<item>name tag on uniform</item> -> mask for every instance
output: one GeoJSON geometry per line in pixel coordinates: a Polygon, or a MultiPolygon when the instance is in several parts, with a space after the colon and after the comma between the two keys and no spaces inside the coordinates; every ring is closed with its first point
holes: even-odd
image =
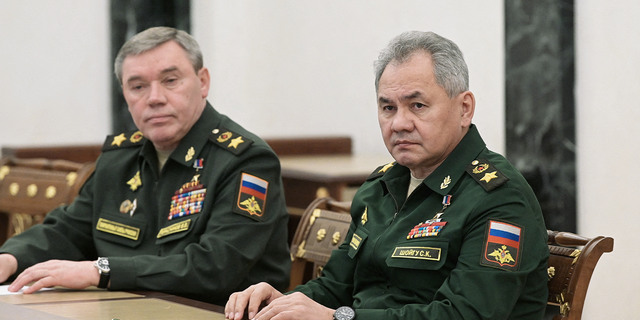
{"type": "Polygon", "coordinates": [[[138,228],[122,224],[101,218],[100,218],[96,226],[97,230],[109,233],[116,235],[134,240],[137,240],[140,234],[140,229],[138,228]]]}
{"type": "Polygon", "coordinates": [[[169,226],[161,229],[157,235],[157,238],[159,238],[172,234],[188,230],[190,223],[191,223],[191,219],[189,219],[169,226]]]}
{"type": "Polygon", "coordinates": [[[393,258],[397,258],[420,259],[425,260],[440,261],[441,257],[441,248],[421,247],[396,247],[392,255],[393,258]]]}

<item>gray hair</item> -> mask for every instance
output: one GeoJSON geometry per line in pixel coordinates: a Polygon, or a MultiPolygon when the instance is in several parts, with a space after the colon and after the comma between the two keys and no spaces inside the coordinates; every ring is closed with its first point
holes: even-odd
{"type": "Polygon", "coordinates": [[[409,31],[401,34],[392,39],[385,49],[382,50],[374,64],[375,78],[375,87],[377,92],[379,88],[379,82],[382,74],[389,63],[394,60],[400,63],[406,62],[416,51],[424,51],[431,55],[436,82],[444,88],[450,99],[469,89],[469,83],[468,69],[464,60],[463,55],[458,46],[450,40],[431,32],[409,31]]]}
{"type": "Polygon", "coordinates": [[[122,69],[125,58],[132,55],[138,55],[155,48],[169,41],[173,41],[180,45],[186,52],[189,60],[194,68],[196,74],[203,66],[203,56],[197,41],[190,35],[184,31],[168,27],[153,27],[139,33],[130,38],[122,47],[118,53],[114,65],[114,73],[122,85],[122,69]]]}

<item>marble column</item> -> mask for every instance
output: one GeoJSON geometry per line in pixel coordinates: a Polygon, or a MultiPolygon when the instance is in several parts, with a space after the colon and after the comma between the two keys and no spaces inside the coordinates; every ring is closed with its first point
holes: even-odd
{"type": "MultiPolygon", "coordinates": [[[[113,62],[121,46],[132,36],[139,32],[151,27],[158,26],[168,26],[190,32],[190,1],[176,0],[110,0],[111,30],[111,62],[113,62]]],[[[112,127],[113,133],[135,130],[135,126],[129,112],[121,91],[120,85],[114,75],[112,82],[112,127]]]]}
{"type": "Polygon", "coordinates": [[[574,82],[574,0],[505,0],[506,86],[506,156],[523,174],[534,190],[540,202],[548,229],[576,232],[576,192],[574,82]]]}

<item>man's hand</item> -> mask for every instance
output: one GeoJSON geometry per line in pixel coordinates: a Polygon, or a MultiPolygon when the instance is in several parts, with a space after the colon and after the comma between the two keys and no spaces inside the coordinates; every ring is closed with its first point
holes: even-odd
{"type": "Polygon", "coordinates": [[[275,319],[281,320],[294,319],[324,319],[329,320],[333,319],[334,310],[323,306],[301,293],[294,293],[290,295],[284,295],[265,282],[251,286],[244,291],[235,293],[231,295],[225,307],[225,315],[226,319],[239,320],[243,319],[245,309],[248,313],[248,319],[262,320],[275,319]],[[261,306],[265,307],[261,310],[259,310],[261,306]]]}
{"type": "Polygon", "coordinates": [[[92,261],[82,261],[78,262],[72,261],[54,260],[50,260],[32,266],[21,273],[9,287],[8,290],[15,293],[29,283],[34,282],[30,287],[24,290],[24,293],[32,293],[46,287],[61,286],[73,289],[82,289],[94,285],[98,285],[100,276],[92,261]]]}
{"type": "Polygon", "coordinates": [[[326,307],[311,299],[302,293],[297,292],[280,297],[274,300],[261,310],[253,319],[256,320],[267,320],[271,319],[284,320],[296,320],[300,319],[319,320],[332,320],[335,310],[326,307]]]}
{"type": "Polygon", "coordinates": [[[261,305],[270,303],[277,298],[284,295],[270,285],[264,282],[262,282],[249,287],[243,291],[234,293],[230,296],[225,308],[225,315],[226,319],[241,320],[243,317],[245,310],[248,312],[248,318],[252,320],[258,311],[261,305]]]}
{"type": "Polygon", "coordinates": [[[0,283],[4,282],[17,271],[18,264],[16,259],[13,255],[9,254],[0,254],[0,283]]]}

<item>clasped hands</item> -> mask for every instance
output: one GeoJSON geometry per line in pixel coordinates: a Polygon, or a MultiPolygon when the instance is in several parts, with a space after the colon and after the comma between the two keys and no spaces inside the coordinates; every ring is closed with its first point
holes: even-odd
{"type": "MultiPolygon", "coordinates": [[[[77,261],[55,260],[50,260],[32,266],[23,271],[12,283],[7,289],[11,292],[17,292],[25,286],[32,282],[34,283],[23,291],[25,293],[32,293],[47,287],[60,286],[72,289],[83,289],[92,286],[97,286],[99,282],[100,276],[92,261],[77,261]]],[[[0,254],[0,282],[6,281],[17,269],[17,260],[11,254],[0,254]]]]}
{"type": "Polygon", "coordinates": [[[333,319],[333,314],[335,310],[328,308],[314,301],[302,293],[293,293],[288,295],[284,295],[265,282],[250,286],[242,292],[237,292],[231,295],[225,307],[225,318],[231,320],[239,320],[244,319],[244,312],[247,312],[248,319],[255,320],[287,320],[308,319],[329,320],[333,319]]]}

